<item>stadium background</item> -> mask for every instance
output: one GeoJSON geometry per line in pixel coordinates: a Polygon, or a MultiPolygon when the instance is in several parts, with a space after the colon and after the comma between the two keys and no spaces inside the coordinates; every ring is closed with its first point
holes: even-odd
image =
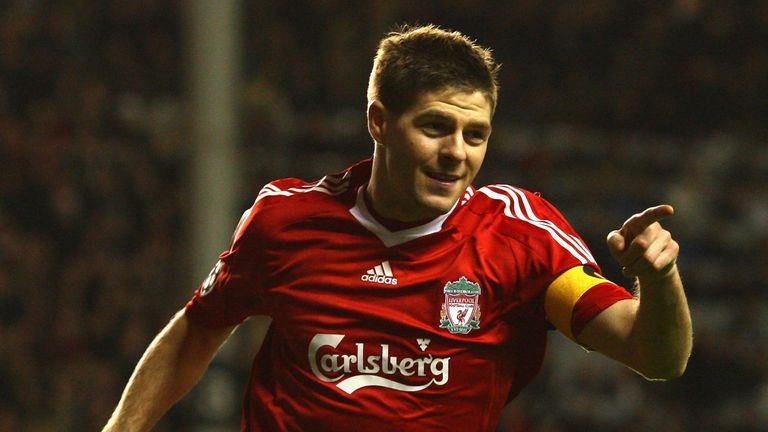
{"type": "MultiPolygon", "coordinates": [[[[0,5],[0,431],[98,431],[110,414],[133,367],[152,337],[185,301],[214,262],[228,234],[213,242],[202,240],[208,210],[215,212],[227,234],[263,183],[276,177],[295,176],[312,179],[369,155],[372,147],[364,124],[364,91],[376,40],[396,22],[431,22],[466,32],[492,48],[502,64],[500,104],[484,173],[477,183],[505,182],[540,191],[563,210],[614,279],[622,282],[605,250],[604,235],[635,211],[662,201],[675,204],[678,214],[667,223],[682,244],[681,264],[694,317],[695,347],[686,376],[669,384],[650,383],[553,335],[544,372],[508,409],[499,431],[766,431],[768,423],[768,148],[765,137],[768,96],[768,2],[755,0],[581,1],[349,1],[327,0],[260,1],[174,1],[4,0],[0,5]],[[229,122],[205,130],[204,94],[205,79],[195,75],[216,52],[230,53],[228,69],[211,65],[213,73],[231,73],[229,122]],[[199,19],[204,7],[234,5],[234,21],[213,32],[199,19]],[[228,46],[205,45],[222,37],[236,41],[228,46]],[[225,131],[214,140],[205,132],[225,131]]],[[[253,332],[246,327],[226,346],[199,387],[161,422],[157,431],[236,431],[241,392],[253,352],[247,341],[253,332]]]]}

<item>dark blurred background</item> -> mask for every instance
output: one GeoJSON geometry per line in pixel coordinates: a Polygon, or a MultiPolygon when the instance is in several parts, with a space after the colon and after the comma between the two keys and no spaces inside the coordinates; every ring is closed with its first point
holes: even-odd
{"type": "MultiPolygon", "coordinates": [[[[193,233],[207,221],[198,208],[214,207],[200,190],[234,190],[223,228],[230,233],[265,181],[292,176],[313,180],[372,154],[365,124],[365,88],[376,41],[397,23],[435,23],[465,32],[493,49],[502,67],[500,101],[484,171],[476,184],[503,182],[538,191],[557,205],[589,244],[609,277],[626,284],[606,252],[604,236],[636,211],[665,201],[674,205],[678,213],[666,223],[682,245],[680,262],[694,316],[695,346],[686,376],[669,383],[650,382],[553,334],[543,374],[507,410],[499,431],[768,431],[768,106],[768,0],[580,1],[373,1],[304,0],[236,2],[234,98],[235,121],[227,144],[200,134],[199,80],[190,71],[206,61],[194,56],[207,51],[189,41],[216,39],[190,25],[192,1],[1,0],[0,5],[0,431],[98,431],[109,416],[137,360],[156,333],[187,300],[229,239],[206,245],[193,233]],[[236,155],[215,166],[213,177],[233,184],[204,180],[212,174],[200,162],[219,147],[236,155]],[[204,250],[204,265],[192,257],[193,250],[204,250]]],[[[222,351],[203,382],[159,423],[157,431],[237,431],[241,396],[253,351],[247,324],[222,351]]]]}

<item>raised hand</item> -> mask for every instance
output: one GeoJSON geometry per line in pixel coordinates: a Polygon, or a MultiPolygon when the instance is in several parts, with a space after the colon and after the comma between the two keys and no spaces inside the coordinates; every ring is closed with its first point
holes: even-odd
{"type": "Polygon", "coordinates": [[[672,237],[670,233],[662,227],[659,221],[674,214],[674,208],[669,205],[659,205],[632,216],[626,220],[620,229],[610,232],[607,237],[607,241],[610,253],[622,267],[622,272],[627,276],[637,276],[641,281],[645,280],[650,281],[661,279],[669,275],[673,272],[679,251],[679,245],[672,237]]]}

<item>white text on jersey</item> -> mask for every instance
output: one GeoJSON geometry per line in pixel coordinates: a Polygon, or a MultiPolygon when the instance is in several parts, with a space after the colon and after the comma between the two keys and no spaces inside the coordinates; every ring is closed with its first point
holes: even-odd
{"type": "Polygon", "coordinates": [[[372,282],[382,284],[397,285],[398,281],[394,276],[389,261],[383,261],[382,263],[367,271],[367,273],[361,276],[361,280],[367,282],[372,282]]]}
{"type": "Polygon", "coordinates": [[[377,386],[401,391],[414,392],[422,390],[433,384],[442,385],[448,382],[450,357],[438,358],[431,355],[416,359],[408,357],[400,358],[389,354],[389,344],[380,344],[381,350],[367,356],[365,343],[356,343],[356,354],[326,353],[318,356],[318,351],[324,347],[336,348],[346,335],[338,334],[316,334],[310,342],[308,352],[308,359],[313,374],[322,381],[331,383],[338,382],[336,386],[349,394],[365,387],[377,386]],[[408,385],[378,374],[379,373],[397,378],[398,376],[407,377],[416,376],[425,378],[424,383],[417,385],[408,385]]]}

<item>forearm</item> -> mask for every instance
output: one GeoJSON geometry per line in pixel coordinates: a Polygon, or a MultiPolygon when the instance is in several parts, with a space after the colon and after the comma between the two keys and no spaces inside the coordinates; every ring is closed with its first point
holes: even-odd
{"type": "Polygon", "coordinates": [[[148,431],[171,406],[187,392],[202,376],[221,343],[231,331],[221,332],[220,336],[201,339],[191,334],[191,325],[181,310],[154,340],[143,355],[130,379],[114,412],[102,432],[148,431]]]}
{"type": "Polygon", "coordinates": [[[584,328],[580,338],[584,343],[638,371],[649,379],[668,379],[680,376],[685,370],[692,346],[692,327],[689,309],[676,263],[679,252],[679,245],[661,225],[659,221],[674,214],[674,209],[668,205],[660,205],[636,214],[627,219],[619,230],[612,231],[607,238],[609,250],[621,267],[624,275],[635,275],[639,283],[640,301],[621,301],[604,310],[584,328]]]}
{"type": "Polygon", "coordinates": [[[691,318],[681,278],[675,266],[665,277],[639,279],[640,291],[640,300],[635,321],[630,334],[631,345],[635,349],[636,368],[648,378],[668,379],[680,376],[685,370],[692,347],[692,327],[691,318]]]}

